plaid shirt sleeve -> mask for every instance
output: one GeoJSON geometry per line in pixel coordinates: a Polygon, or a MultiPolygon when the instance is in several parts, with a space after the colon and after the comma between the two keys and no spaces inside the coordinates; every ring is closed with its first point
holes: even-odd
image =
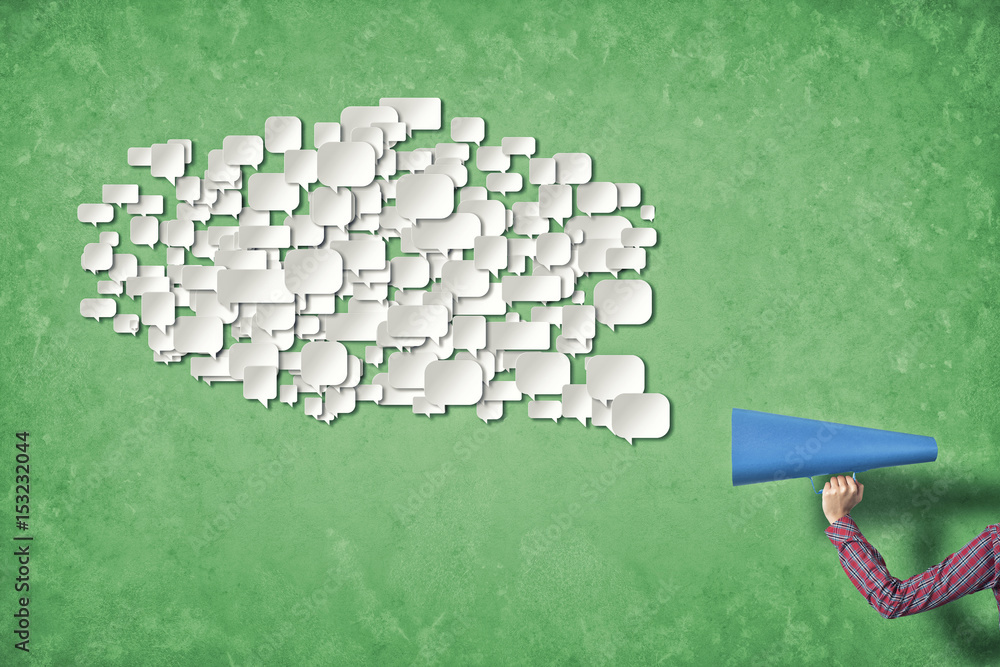
{"type": "Polygon", "coordinates": [[[892,619],[931,609],[971,593],[992,587],[1000,606],[1000,542],[997,525],[990,526],[963,548],[921,574],[902,581],[891,576],[881,555],[866,540],[849,514],[836,521],[824,531],[837,548],[842,567],[854,585],[881,616],[892,619]]]}

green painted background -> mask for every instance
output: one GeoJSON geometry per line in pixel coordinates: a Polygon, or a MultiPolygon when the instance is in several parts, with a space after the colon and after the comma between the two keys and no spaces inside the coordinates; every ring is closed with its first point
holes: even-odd
{"type": "MultiPolygon", "coordinates": [[[[32,662],[45,665],[444,664],[992,664],[999,658],[996,604],[988,591],[916,617],[886,621],[871,610],[840,569],[818,502],[805,480],[732,488],[730,477],[730,409],[740,407],[936,436],[939,462],[866,473],[866,498],[853,515],[899,577],[925,570],[997,519],[997,189],[1000,97],[1000,15],[996,2],[766,3],[723,0],[709,3],[414,3],[224,3],[4,2],[0,3],[2,266],[0,270],[4,427],[3,484],[13,483],[14,431],[32,432],[32,662]],[[445,117],[482,115],[494,145],[502,136],[536,136],[540,155],[583,150],[595,157],[595,179],[641,183],[645,202],[655,204],[660,241],[643,275],[653,286],[657,315],[647,326],[598,332],[597,353],[638,353],[647,363],[647,386],[674,402],[669,437],[631,447],[604,429],[529,420],[523,403],[487,427],[468,408],[430,419],[367,404],[328,427],[276,402],[268,410],[242,398],[239,385],[197,384],[182,365],[154,364],[144,333],[134,339],[78,315],[79,299],[96,295],[96,278],[80,269],[80,252],[98,233],[75,219],[76,204],[99,200],[102,183],[152,181],[126,164],[127,148],[178,138],[194,139],[197,167],[227,134],[261,133],[268,115],[297,115],[306,123],[338,119],[342,107],[407,95],[442,97],[445,117]],[[404,522],[398,510],[427,483],[416,513],[404,522]]],[[[16,664],[25,658],[12,649],[12,557],[3,556],[0,663],[16,664]]],[[[12,537],[12,489],[4,500],[0,538],[12,537]]]]}

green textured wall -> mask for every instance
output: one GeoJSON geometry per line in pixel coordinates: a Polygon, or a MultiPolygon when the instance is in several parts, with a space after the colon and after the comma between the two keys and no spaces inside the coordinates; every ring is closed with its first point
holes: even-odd
{"type": "MultiPolygon", "coordinates": [[[[730,477],[729,410],[740,407],[936,436],[941,451],[937,463],[866,473],[866,498],[853,515],[898,577],[916,574],[961,546],[997,516],[997,190],[1000,105],[1000,15],[997,3],[858,2],[505,3],[502,9],[474,3],[225,3],[0,2],[2,267],[0,273],[4,426],[2,539],[13,537],[14,432],[32,432],[32,661],[42,665],[365,664],[992,664],[998,659],[996,602],[988,591],[918,616],[886,622],[870,609],[840,569],[817,499],[805,480],[732,488],[730,477]],[[598,332],[595,353],[639,353],[647,363],[647,390],[665,393],[674,405],[670,435],[632,447],[602,428],[528,420],[525,404],[508,406],[505,420],[485,426],[468,407],[431,419],[368,404],[327,426],[275,401],[267,411],[231,386],[196,383],[184,364],[156,365],[145,342],[79,316],[79,299],[96,295],[96,278],[80,269],[80,252],[97,232],[75,219],[77,203],[99,200],[102,183],[150,182],[126,165],[126,149],[180,137],[195,140],[195,167],[230,134],[260,133],[270,115],[297,115],[308,126],[384,96],[442,97],[445,117],[482,115],[492,144],[504,136],[536,136],[540,152],[589,151],[597,179],[641,183],[645,202],[655,204],[660,241],[642,275],[654,288],[656,315],[649,325],[598,332]],[[398,509],[436,477],[406,522],[398,509]]],[[[13,649],[14,558],[0,557],[0,664],[18,664],[29,657],[13,649]]]]}

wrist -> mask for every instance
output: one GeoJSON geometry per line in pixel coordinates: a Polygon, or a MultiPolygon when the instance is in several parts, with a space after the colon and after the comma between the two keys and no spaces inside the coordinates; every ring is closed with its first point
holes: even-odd
{"type": "Polygon", "coordinates": [[[832,525],[837,521],[849,515],[849,513],[844,513],[842,514],[826,514],[826,519],[827,517],[829,523],[832,525]]]}

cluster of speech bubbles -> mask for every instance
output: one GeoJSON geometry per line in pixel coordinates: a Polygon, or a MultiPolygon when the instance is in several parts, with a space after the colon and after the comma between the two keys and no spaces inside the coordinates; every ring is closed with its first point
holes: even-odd
{"type": "Polygon", "coordinates": [[[414,414],[444,414],[449,405],[473,405],[486,423],[503,417],[505,403],[529,395],[528,415],[537,419],[571,418],[605,427],[626,440],[663,437],[670,428],[670,403],[664,395],[646,392],[644,362],[635,355],[596,355],[586,358],[586,384],[572,384],[569,355],[591,355],[596,324],[641,325],[653,317],[653,292],[645,280],[616,278],[621,270],[641,271],[658,236],[654,227],[635,227],[619,210],[639,207],[639,219],[652,222],[655,208],[642,204],[637,183],[592,182],[593,161],[586,152],[537,157],[534,137],[504,137],[498,146],[483,145],[486,127],[483,118],[453,118],[450,143],[407,151],[396,148],[416,131],[441,130],[440,98],[382,98],[378,106],[345,107],[338,121],[313,124],[314,148],[303,148],[303,123],[298,117],[268,117],[263,135],[226,136],[222,148],[209,151],[204,176],[188,175],[193,143],[182,139],[128,150],[128,163],[170,181],[177,193],[169,214],[163,196],[142,194],[138,185],[104,185],[101,203],[79,205],[78,221],[95,225],[113,223],[122,209],[130,216],[128,231],[131,244],[166,247],[166,265],[139,265],[135,255],[119,252],[119,232],[103,232],[83,249],[82,267],[100,277],[96,290],[104,297],[81,300],[81,316],[112,319],[114,331],[135,335],[144,324],[155,360],[172,364],[191,354],[191,374],[208,382],[241,381],[246,399],[304,404],[305,413],[326,422],[354,410],[358,401],[411,406],[414,414]],[[537,200],[505,205],[500,197],[525,190],[522,174],[511,170],[512,159],[527,160],[528,183],[537,189],[537,200]],[[612,276],[595,284],[590,305],[576,279],[593,272],[612,276]],[[141,315],[117,313],[121,293],[141,300],[141,315]],[[283,155],[283,172],[259,171],[267,153],[283,155]],[[468,186],[471,161],[486,177],[486,187],[468,186]],[[516,302],[535,303],[526,321],[510,308],[516,302]],[[364,360],[349,353],[344,342],[365,342],[364,360]],[[383,371],[362,384],[366,364],[383,371]],[[389,238],[397,238],[401,252],[390,258],[389,238]],[[271,224],[272,212],[285,213],[283,224],[271,224]],[[238,342],[224,346],[225,327],[238,342]],[[493,379],[510,370],[515,380],[493,379]]]}

